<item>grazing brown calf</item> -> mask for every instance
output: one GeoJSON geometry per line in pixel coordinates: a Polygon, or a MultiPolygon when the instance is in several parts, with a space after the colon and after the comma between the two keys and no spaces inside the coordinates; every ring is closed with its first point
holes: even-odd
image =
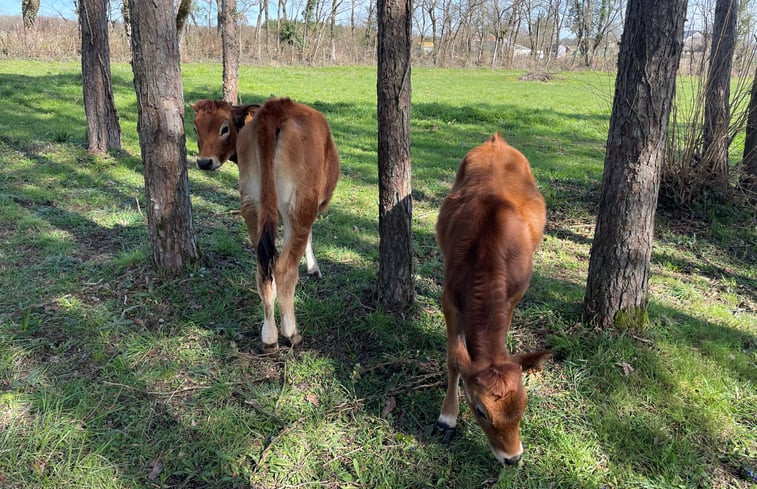
{"type": "Polygon", "coordinates": [[[441,207],[436,228],[438,241],[444,258],[445,274],[442,303],[448,332],[447,366],[448,370],[448,387],[434,432],[443,432],[447,444],[453,435],[459,410],[458,385],[461,376],[466,397],[478,423],[486,434],[495,457],[502,463],[515,464],[521,457],[523,450],[518,426],[525,410],[527,396],[522,381],[522,372],[539,365],[548,352],[511,355],[506,349],[506,338],[515,307],[528,288],[532,272],[532,255],[541,239],[545,222],[545,204],[537,188],[527,159],[496,134],[487,141],[467,154],[458,169],[454,186],[441,207]]]}
{"type": "Polygon", "coordinates": [[[305,253],[308,274],[320,277],[321,273],[312,250],[312,225],[318,214],[327,209],[339,176],[339,159],[328,123],[320,112],[286,98],[274,98],[259,106],[232,106],[226,102],[205,100],[198,101],[193,107],[196,112],[194,123],[197,133],[199,150],[198,167],[207,170],[217,170],[228,158],[238,162],[241,209],[251,242],[255,246],[258,266],[256,274],[258,291],[263,303],[264,317],[262,340],[265,350],[277,349],[279,332],[274,315],[274,306],[277,294],[281,313],[281,335],[293,346],[302,341],[297,329],[294,308],[294,292],[298,277],[298,266],[305,253]],[[279,255],[275,245],[280,214],[283,222],[283,248],[279,255]]]}

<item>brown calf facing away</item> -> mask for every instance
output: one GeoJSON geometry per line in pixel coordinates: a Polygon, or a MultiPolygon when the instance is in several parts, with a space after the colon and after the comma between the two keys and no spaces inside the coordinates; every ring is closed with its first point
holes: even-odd
{"type": "Polygon", "coordinates": [[[548,351],[511,355],[506,349],[506,339],[515,307],[528,288],[532,272],[532,256],[541,239],[545,222],[545,203],[538,190],[527,159],[517,150],[506,143],[498,133],[468,153],[459,166],[453,188],[441,206],[436,227],[437,237],[443,255],[445,272],[442,303],[448,334],[447,362],[448,384],[440,415],[434,428],[434,433],[443,432],[447,444],[453,435],[459,410],[458,386],[461,376],[466,397],[477,422],[485,433],[495,457],[503,464],[516,464],[524,453],[519,430],[527,399],[522,380],[523,371],[539,366],[548,351]]]}
{"type": "Polygon", "coordinates": [[[292,345],[298,345],[302,339],[298,332],[294,309],[294,292],[298,277],[298,265],[305,254],[308,274],[322,277],[312,249],[312,225],[318,215],[327,209],[339,176],[339,158],[328,123],[323,115],[314,109],[286,98],[274,98],[259,106],[232,106],[226,102],[201,100],[193,106],[196,113],[194,122],[198,137],[199,155],[198,168],[209,170],[217,170],[228,158],[238,162],[241,212],[245,220],[250,240],[255,248],[257,260],[257,289],[263,304],[264,320],[261,336],[264,348],[270,350],[277,348],[279,332],[274,315],[274,304],[278,295],[281,317],[281,335],[292,345]],[[279,255],[275,245],[280,215],[283,222],[283,247],[279,255]]]}

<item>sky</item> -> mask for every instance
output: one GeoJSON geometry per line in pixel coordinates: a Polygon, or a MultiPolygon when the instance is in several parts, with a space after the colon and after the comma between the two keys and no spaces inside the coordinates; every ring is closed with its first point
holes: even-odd
{"type": "MultiPolygon", "coordinates": [[[[41,0],[39,16],[59,17],[63,17],[70,20],[76,20],[75,8],[73,0],[41,0]]],[[[21,15],[21,0],[0,0],[0,15],[6,16],[21,15]]]]}
{"type": "MultiPolygon", "coordinates": [[[[40,8],[38,16],[45,17],[56,17],[74,21],[77,19],[74,0],[40,0],[40,8]]],[[[21,15],[21,4],[22,0],[0,0],[0,16],[10,16],[21,15]]],[[[115,2],[111,1],[111,15],[115,18],[120,19],[120,11],[119,13],[120,2],[115,2]],[[119,6],[114,9],[114,5],[119,6]]]]}
{"type": "MultiPolygon", "coordinates": [[[[69,20],[76,20],[74,0],[41,0],[39,16],[54,17],[62,17],[69,20]]],[[[12,16],[21,14],[21,0],[0,0],[0,16],[12,16]]],[[[701,24],[701,13],[695,8],[689,8],[687,23],[686,29],[694,29],[701,28],[696,24],[701,24]]],[[[757,1],[750,8],[752,15],[757,15],[757,1]]],[[[116,10],[114,14],[120,17],[116,10]]]]}
{"type": "MultiPolygon", "coordinates": [[[[43,17],[53,17],[64,18],[68,20],[76,21],[77,17],[74,2],[74,0],[40,0],[40,8],[38,16],[43,17]]],[[[21,4],[22,0],[0,0],[0,16],[12,16],[21,15],[21,4]]],[[[120,2],[115,2],[111,1],[111,14],[113,18],[120,19],[120,2]]],[[[248,14],[248,22],[254,23],[256,12],[248,14]]]]}

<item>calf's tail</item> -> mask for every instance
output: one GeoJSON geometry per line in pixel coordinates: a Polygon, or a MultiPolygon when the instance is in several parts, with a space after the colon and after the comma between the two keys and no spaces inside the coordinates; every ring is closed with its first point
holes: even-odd
{"type": "Polygon", "coordinates": [[[261,191],[260,206],[258,217],[258,242],[256,251],[259,269],[265,280],[270,280],[273,275],[273,270],[278,254],[275,243],[278,226],[278,220],[277,193],[275,181],[275,166],[276,148],[278,144],[281,129],[277,121],[268,119],[265,105],[258,116],[257,136],[258,154],[260,165],[260,187],[261,191]]]}

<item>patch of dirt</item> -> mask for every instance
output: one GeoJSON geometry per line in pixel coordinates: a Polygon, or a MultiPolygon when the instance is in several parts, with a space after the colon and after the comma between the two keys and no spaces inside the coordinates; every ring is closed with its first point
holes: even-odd
{"type": "Polygon", "coordinates": [[[519,77],[519,81],[531,81],[548,82],[552,80],[558,79],[555,73],[552,73],[544,71],[535,71],[533,72],[529,72],[519,77]]]}

